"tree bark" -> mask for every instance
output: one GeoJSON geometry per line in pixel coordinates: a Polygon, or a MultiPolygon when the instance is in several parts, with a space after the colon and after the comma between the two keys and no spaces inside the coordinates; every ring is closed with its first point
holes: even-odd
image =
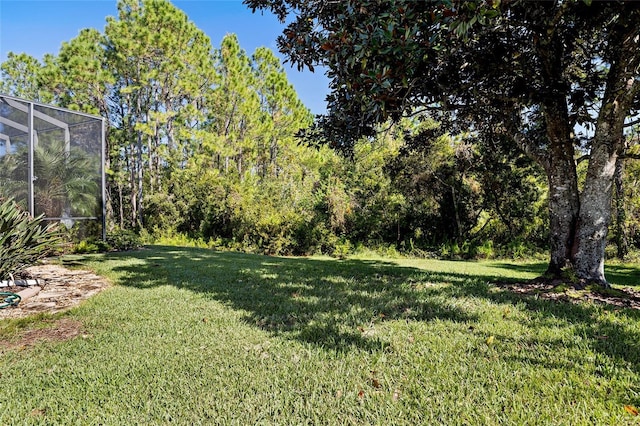
{"type": "MultiPolygon", "coordinates": [[[[143,227],[142,221],[143,215],[142,205],[143,199],[144,166],[143,157],[143,136],[142,131],[138,130],[136,132],[136,145],[137,163],[138,161],[136,179],[137,177],[136,199],[135,199],[137,214],[134,215],[133,227],[143,227]]],[[[142,114],[141,111],[141,105],[140,94],[138,93],[136,97],[136,117],[140,118],[142,114]]]]}
{"type": "Polygon", "coordinates": [[[564,269],[571,266],[572,250],[580,207],[579,193],[573,143],[569,138],[570,133],[566,124],[557,110],[552,112],[548,110],[546,114],[548,147],[544,150],[538,150],[536,141],[529,141],[517,134],[515,140],[524,152],[544,169],[547,176],[549,191],[548,200],[550,257],[548,266],[544,276],[551,278],[560,278],[564,269]]]}
{"type": "Polygon", "coordinates": [[[607,87],[604,94],[596,126],[596,130],[591,147],[591,155],[584,189],[581,198],[581,205],[576,244],[575,267],[577,276],[586,281],[607,284],[604,273],[604,263],[607,231],[611,220],[611,206],[614,178],[618,158],[624,149],[624,122],[630,110],[634,95],[638,88],[636,73],[640,63],[639,42],[640,34],[635,22],[622,22],[612,29],[612,37],[622,40],[612,53],[611,67],[607,79],[607,87]]]}
{"type": "Polygon", "coordinates": [[[635,95],[638,91],[637,72],[640,66],[640,33],[634,16],[624,16],[611,30],[611,59],[611,64],[607,78],[607,83],[597,121],[595,134],[592,142],[590,158],[585,185],[581,198],[581,206],[576,244],[575,265],[577,276],[583,280],[607,285],[604,273],[604,263],[607,231],[611,220],[611,207],[614,178],[617,160],[624,147],[624,122],[628,115],[635,95]]]}
{"type": "Polygon", "coordinates": [[[124,228],[124,201],[122,184],[121,183],[117,183],[118,192],[119,200],[119,221],[120,229],[123,230],[124,228]]]}
{"type": "Polygon", "coordinates": [[[579,217],[575,244],[574,265],[577,276],[584,280],[606,285],[604,270],[605,247],[606,247],[608,228],[611,221],[611,207],[613,180],[617,155],[608,151],[606,142],[598,139],[605,139],[608,135],[602,135],[607,129],[598,129],[600,134],[595,137],[588,169],[585,185],[581,195],[579,217]]]}
{"type": "Polygon", "coordinates": [[[618,157],[616,164],[616,168],[614,176],[615,188],[615,223],[614,234],[617,250],[617,257],[621,260],[627,256],[628,252],[628,244],[625,232],[624,225],[626,218],[624,203],[624,183],[623,179],[624,175],[624,161],[622,158],[618,157]]]}
{"type": "Polygon", "coordinates": [[[543,112],[546,124],[546,134],[549,144],[546,161],[542,164],[547,174],[549,187],[549,196],[548,203],[550,226],[550,261],[545,275],[552,277],[560,277],[563,269],[571,265],[572,251],[577,221],[580,209],[579,191],[575,159],[575,153],[568,116],[568,111],[564,96],[558,95],[558,93],[550,93],[543,106],[543,112]]]}
{"type": "Polygon", "coordinates": [[[622,151],[624,121],[629,113],[634,96],[637,90],[636,76],[640,60],[638,52],[640,36],[635,16],[623,16],[609,28],[609,51],[607,56],[610,62],[606,84],[595,126],[595,133],[589,148],[589,162],[585,184],[581,194],[578,187],[574,147],[571,133],[573,125],[569,118],[565,83],[557,78],[562,74],[562,64],[553,53],[562,47],[550,31],[551,38],[542,38],[539,45],[544,85],[541,108],[545,118],[548,158],[546,171],[549,180],[550,246],[550,261],[547,273],[557,277],[565,267],[573,267],[578,278],[583,282],[594,282],[605,285],[604,263],[607,232],[611,221],[611,206],[616,160],[622,151]]]}
{"type": "Polygon", "coordinates": [[[548,203],[550,226],[550,259],[546,275],[557,277],[561,274],[563,269],[570,266],[571,253],[576,229],[576,223],[580,209],[578,193],[577,178],[573,158],[565,158],[558,156],[552,159],[548,175],[549,189],[549,198],[548,203]]]}
{"type": "Polygon", "coordinates": [[[575,245],[576,249],[573,262],[577,276],[586,281],[607,285],[604,270],[605,251],[607,240],[608,229],[611,222],[613,186],[617,160],[623,144],[623,125],[626,114],[612,112],[607,114],[607,110],[615,110],[619,99],[609,105],[605,104],[602,115],[606,116],[600,121],[593,141],[585,185],[582,192],[580,202],[581,206],[575,245]]]}

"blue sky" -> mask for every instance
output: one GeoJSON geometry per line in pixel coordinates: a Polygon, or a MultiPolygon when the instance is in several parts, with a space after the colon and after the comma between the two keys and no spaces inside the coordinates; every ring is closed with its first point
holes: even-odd
{"type": "MultiPolygon", "coordinates": [[[[106,21],[106,16],[117,16],[117,0],[0,0],[0,61],[6,60],[7,53],[11,51],[18,53],[24,52],[39,59],[46,53],[57,54],[62,43],[71,40],[84,28],[95,28],[103,32],[106,21]]],[[[173,0],[173,4],[184,12],[211,40],[213,47],[217,48],[226,33],[236,33],[241,46],[249,55],[258,47],[265,46],[271,49],[283,59],[277,50],[275,39],[282,31],[283,27],[272,14],[253,13],[239,0],[173,0]]],[[[325,109],[325,97],[327,93],[328,79],[318,69],[314,74],[308,71],[300,72],[286,64],[285,69],[300,98],[314,114],[324,113],[325,109]]]]}

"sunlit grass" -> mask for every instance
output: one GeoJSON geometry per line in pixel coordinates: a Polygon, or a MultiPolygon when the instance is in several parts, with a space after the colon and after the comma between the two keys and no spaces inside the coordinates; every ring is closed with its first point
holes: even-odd
{"type": "MultiPolygon", "coordinates": [[[[277,258],[190,248],[154,247],[136,252],[75,259],[117,284],[66,315],[84,324],[84,336],[65,342],[44,342],[31,347],[6,349],[0,356],[0,424],[422,424],[638,424],[623,406],[640,406],[640,325],[636,311],[609,309],[593,305],[572,305],[518,297],[490,285],[493,280],[520,280],[535,277],[544,271],[544,264],[503,262],[447,262],[432,260],[378,259],[277,258]]],[[[15,339],[29,323],[1,321],[0,338],[15,339]]],[[[623,281],[640,271],[629,265],[613,275],[623,281]]]]}

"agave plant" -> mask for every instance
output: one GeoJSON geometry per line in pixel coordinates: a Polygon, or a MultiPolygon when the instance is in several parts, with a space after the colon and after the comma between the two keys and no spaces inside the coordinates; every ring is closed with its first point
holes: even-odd
{"type": "Polygon", "coordinates": [[[32,218],[15,203],[13,199],[9,199],[0,203],[0,279],[9,279],[20,272],[24,267],[28,266],[45,257],[55,250],[61,240],[55,225],[44,226],[42,215],[36,218],[32,218]]]}

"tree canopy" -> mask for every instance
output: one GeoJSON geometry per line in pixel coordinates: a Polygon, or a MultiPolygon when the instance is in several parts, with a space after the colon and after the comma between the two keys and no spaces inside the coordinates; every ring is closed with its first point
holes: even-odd
{"type": "Polygon", "coordinates": [[[327,116],[318,117],[313,135],[348,151],[359,136],[371,136],[380,123],[425,110],[447,123],[446,130],[467,130],[486,145],[513,141],[545,171],[548,180],[551,253],[548,274],[558,277],[566,267],[573,267],[581,280],[606,283],[603,266],[607,231],[611,218],[611,200],[615,165],[625,154],[625,126],[636,117],[640,106],[640,25],[640,4],[633,2],[596,2],[577,0],[554,2],[499,1],[477,2],[391,0],[354,0],[337,2],[281,0],[244,0],[251,9],[269,9],[288,24],[278,42],[280,50],[298,67],[326,66],[331,82],[327,116]],[[577,165],[584,157],[588,162],[585,183],[578,183],[577,165]]]}

